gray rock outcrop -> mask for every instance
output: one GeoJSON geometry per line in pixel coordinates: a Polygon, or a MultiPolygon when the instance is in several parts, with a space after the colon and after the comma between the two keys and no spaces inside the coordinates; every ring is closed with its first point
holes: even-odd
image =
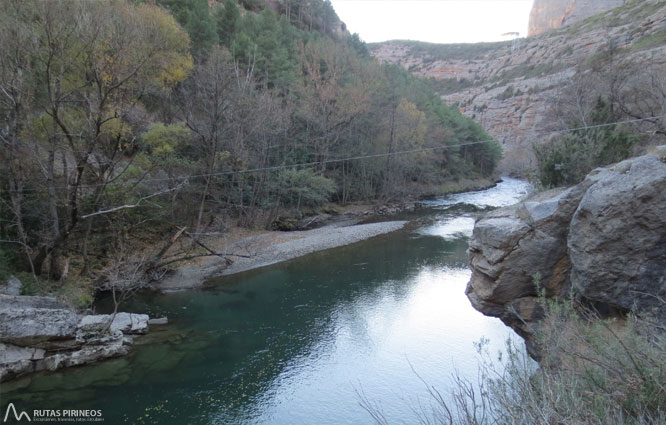
{"type": "Polygon", "coordinates": [[[519,204],[491,212],[476,223],[469,251],[472,276],[466,291],[473,306],[485,314],[498,317],[524,337],[532,354],[536,354],[532,338],[542,312],[538,301],[536,279],[548,297],[557,298],[572,293],[577,299],[606,311],[650,311],[666,322],[666,209],[666,155],[659,153],[627,160],[609,167],[593,170],[582,183],[568,189],[546,192],[519,204]]]}
{"type": "Polygon", "coordinates": [[[99,332],[108,329],[112,333],[120,331],[125,334],[144,334],[148,332],[149,316],[145,314],[140,314],[120,312],[114,316],[109,314],[101,315],[90,315],[82,317],[78,325],[78,330],[82,332],[99,332]]]}
{"type": "Polygon", "coordinates": [[[531,9],[528,31],[528,36],[533,36],[541,34],[548,31],[562,27],[624,4],[627,0],[535,0],[531,9]]]}
{"type": "Polygon", "coordinates": [[[70,309],[54,297],[37,297],[0,295],[0,382],[31,373],[45,370],[52,371],[65,367],[75,366],[92,363],[111,357],[127,355],[134,336],[148,332],[149,315],[143,314],[126,313],[122,312],[115,315],[80,315],[70,309]]]}
{"type": "Polygon", "coordinates": [[[0,296],[0,303],[3,307],[0,311],[0,341],[6,342],[21,346],[33,346],[55,340],[63,340],[73,337],[80,317],[77,314],[59,303],[52,297],[0,296]]]}

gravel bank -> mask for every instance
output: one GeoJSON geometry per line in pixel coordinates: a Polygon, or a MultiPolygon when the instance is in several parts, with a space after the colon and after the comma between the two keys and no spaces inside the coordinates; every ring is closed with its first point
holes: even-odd
{"type": "Polygon", "coordinates": [[[153,284],[155,288],[165,292],[176,291],[200,287],[207,279],[218,276],[233,274],[269,265],[306,255],[318,251],[355,243],[369,238],[401,229],[406,225],[408,221],[392,221],[348,226],[336,224],[307,231],[291,232],[266,232],[259,235],[248,237],[235,243],[226,249],[227,255],[235,262],[230,266],[226,267],[223,259],[215,257],[208,260],[202,265],[181,267],[173,274],[153,284]]]}

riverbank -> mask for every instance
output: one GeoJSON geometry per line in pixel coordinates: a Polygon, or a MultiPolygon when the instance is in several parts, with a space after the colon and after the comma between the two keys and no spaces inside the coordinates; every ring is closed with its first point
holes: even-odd
{"type": "Polygon", "coordinates": [[[343,207],[336,206],[337,214],[318,220],[330,223],[314,229],[291,231],[248,230],[233,226],[223,237],[213,237],[206,241],[207,245],[212,247],[225,257],[215,256],[190,263],[184,263],[160,280],[151,283],[150,287],[163,292],[173,292],[202,287],[206,280],[216,277],[238,273],[297,258],[315,252],[347,245],[401,229],[409,222],[405,221],[392,221],[364,224],[358,224],[361,220],[376,217],[388,217],[407,211],[414,211],[422,206],[421,199],[428,199],[466,192],[475,192],[495,187],[502,180],[498,177],[480,179],[465,179],[432,188],[404,201],[382,204],[354,204],[343,207]],[[228,264],[227,259],[232,260],[233,264],[228,264]]]}
{"type": "Polygon", "coordinates": [[[313,230],[284,232],[278,231],[266,231],[247,236],[225,246],[226,257],[234,261],[230,266],[224,258],[212,257],[199,264],[181,266],[170,275],[150,285],[155,289],[165,292],[179,291],[203,286],[205,281],[214,277],[233,274],[270,265],[303,256],[315,252],[351,244],[403,228],[409,222],[405,221],[393,221],[365,224],[356,224],[352,221],[330,224],[313,230]]]}

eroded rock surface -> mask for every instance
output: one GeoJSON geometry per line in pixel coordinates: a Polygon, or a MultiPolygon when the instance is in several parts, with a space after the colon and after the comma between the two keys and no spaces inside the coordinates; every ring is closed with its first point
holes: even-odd
{"type": "Polygon", "coordinates": [[[541,34],[545,32],[565,26],[613,8],[624,4],[627,0],[535,0],[532,7],[529,24],[528,36],[533,36],[541,34]]]}
{"type": "Polygon", "coordinates": [[[569,189],[546,192],[519,204],[491,212],[476,223],[469,250],[472,276],[467,288],[467,295],[474,307],[485,314],[498,317],[524,337],[532,354],[536,354],[532,338],[541,313],[538,301],[535,274],[547,297],[556,298],[565,296],[570,292],[580,300],[613,311],[639,310],[653,312],[666,322],[666,252],[666,155],[658,153],[629,160],[591,172],[583,182],[569,189]]]}
{"type": "Polygon", "coordinates": [[[0,382],[31,373],[45,370],[53,371],[63,367],[75,366],[92,363],[111,357],[127,355],[134,336],[148,332],[149,317],[145,314],[119,313],[115,315],[80,315],[70,309],[54,297],[37,297],[0,295],[0,382]]]}
{"type": "Polygon", "coordinates": [[[97,332],[109,329],[112,333],[118,331],[127,334],[144,334],[148,332],[148,328],[149,316],[145,314],[140,314],[120,312],[114,316],[109,314],[99,315],[90,315],[82,317],[78,325],[78,330],[85,332],[97,332]]]}
{"type": "Polygon", "coordinates": [[[61,305],[49,297],[0,296],[0,303],[6,302],[0,310],[0,340],[6,342],[21,346],[30,346],[54,340],[65,340],[74,336],[79,318],[77,314],[61,305]]]}
{"type": "Polygon", "coordinates": [[[572,264],[571,279],[576,292],[587,299],[628,310],[635,306],[644,311],[666,306],[666,275],[666,165],[651,155],[618,164],[613,168],[600,173],[597,182],[586,191],[571,221],[568,240],[568,249],[572,264]]]}

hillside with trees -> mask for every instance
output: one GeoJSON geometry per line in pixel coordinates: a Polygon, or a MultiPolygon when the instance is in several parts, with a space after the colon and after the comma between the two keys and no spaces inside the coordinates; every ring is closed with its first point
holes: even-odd
{"type": "Polygon", "coordinates": [[[272,2],[226,0],[211,7],[207,0],[110,1],[7,1],[3,2],[0,11],[0,38],[3,42],[0,70],[0,142],[0,273],[22,273],[22,279],[48,291],[71,290],[82,304],[90,301],[93,285],[108,279],[108,271],[140,249],[142,274],[159,270],[174,240],[186,230],[192,246],[201,250],[203,234],[224,234],[230,227],[269,228],[281,214],[310,215],[327,203],[384,202],[436,191],[446,182],[492,176],[502,150],[480,126],[440,100],[427,85],[395,65],[381,64],[372,58],[358,35],[349,35],[327,0],[272,2]]]}

